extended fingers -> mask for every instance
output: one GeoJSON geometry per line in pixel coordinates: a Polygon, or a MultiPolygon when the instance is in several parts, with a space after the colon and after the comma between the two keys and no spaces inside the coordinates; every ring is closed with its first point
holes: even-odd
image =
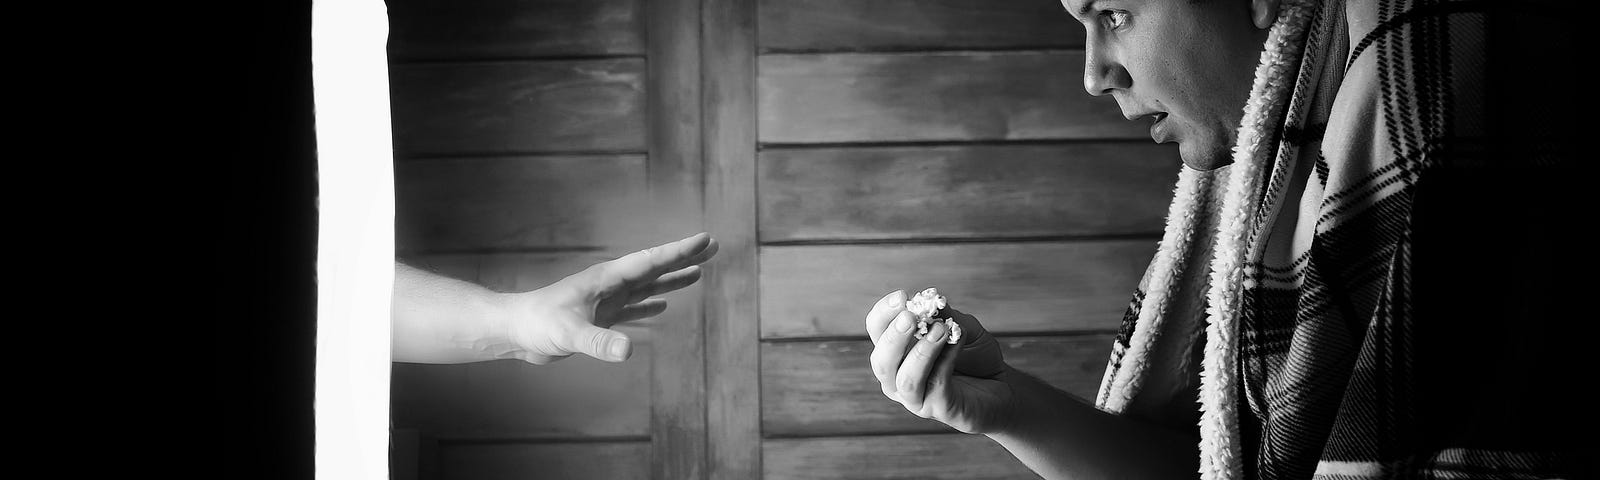
{"type": "Polygon", "coordinates": [[[874,305],[865,318],[865,325],[871,339],[875,344],[889,324],[903,308],[905,299],[905,291],[897,290],[884,296],[874,305]]]}
{"type": "Polygon", "coordinates": [[[664,299],[648,299],[622,307],[615,316],[611,324],[619,323],[647,318],[655,316],[663,312],[667,308],[668,302],[664,299]]]}
{"type": "Polygon", "coordinates": [[[926,335],[909,350],[899,368],[895,381],[898,399],[907,409],[914,413],[918,413],[922,410],[928,378],[936,359],[945,343],[947,328],[941,321],[933,324],[926,335]]]}
{"type": "Polygon", "coordinates": [[[637,302],[650,297],[667,293],[678,290],[693,284],[702,277],[702,268],[697,265],[692,265],[663,275],[640,287],[632,289],[626,300],[627,304],[637,302]]]}
{"type": "Polygon", "coordinates": [[[715,254],[718,247],[716,242],[706,233],[702,232],[681,240],[653,247],[630,254],[604,264],[601,281],[603,290],[609,290],[654,279],[666,273],[675,271],[707,261],[715,254]]]}

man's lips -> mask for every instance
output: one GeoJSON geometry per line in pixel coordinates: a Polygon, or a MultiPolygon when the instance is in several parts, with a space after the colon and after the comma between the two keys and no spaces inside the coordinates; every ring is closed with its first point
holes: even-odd
{"type": "Polygon", "coordinates": [[[1164,143],[1168,141],[1168,134],[1164,121],[1167,117],[1167,113],[1161,112],[1146,114],[1135,117],[1142,120],[1148,118],[1152,120],[1149,128],[1151,138],[1157,143],[1164,143]]]}

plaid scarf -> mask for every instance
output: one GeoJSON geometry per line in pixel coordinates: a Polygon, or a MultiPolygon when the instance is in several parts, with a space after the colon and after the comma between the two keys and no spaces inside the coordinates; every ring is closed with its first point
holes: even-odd
{"type": "MultiPolygon", "coordinates": [[[[1169,211],[1166,230],[1126,313],[1095,403],[1100,409],[1177,427],[1199,425],[1202,479],[1539,478],[1569,474],[1570,452],[1493,441],[1453,442],[1436,431],[1451,420],[1452,391],[1426,379],[1421,365],[1477,365],[1423,356],[1474,355],[1418,341],[1413,271],[1417,191],[1423,178],[1445,165],[1471,157],[1458,140],[1481,121],[1459,107],[1463,96],[1476,94],[1472,83],[1458,80],[1482,77],[1482,62],[1471,61],[1480,45],[1451,38],[1482,39],[1480,2],[1413,0],[1285,0],[1262,53],[1230,165],[1210,172],[1182,169],[1169,211]]],[[[1517,411],[1514,405],[1475,410],[1474,416],[1517,411]]]]}

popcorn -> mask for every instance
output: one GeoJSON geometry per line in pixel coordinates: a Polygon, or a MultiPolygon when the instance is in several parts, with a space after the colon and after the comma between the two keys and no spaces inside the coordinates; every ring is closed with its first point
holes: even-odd
{"type": "Polygon", "coordinates": [[[946,297],[939,294],[936,288],[930,287],[920,292],[906,301],[906,309],[916,317],[917,325],[917,330],[914,336],[920,340],[928,334],[933,321],[943,321],[949,333],[946,343],[953,345],[959,343],[961,336],[960,326],[951,318],[937,319],[937,315],[948,306],[946,297]]]}

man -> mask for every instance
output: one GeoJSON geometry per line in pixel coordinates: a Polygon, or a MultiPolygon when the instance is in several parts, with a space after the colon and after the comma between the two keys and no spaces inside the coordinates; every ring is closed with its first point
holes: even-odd
{"type": "Polygon", "coordinates": [[[608,362],[622,362],[631,356],[632,342],[625,334],[608,328],[618,323],[651,317],[665,311],[666,300],[651,297],[687,287],[701,278],[700,266],[717,252],[717,242],[704,232],[680,240],[633,253],[611,261],[599,263],[547,286],[529,292],[498,293],[468,282],[445,277],[397,263],[392,305],[392,361],[416,363],[461,363],[513,358],[542,365],[580,353],[608,362]]]}
{"type": "MultiPolygon", "coordinates": [[[[875,347],[870,363],[885,395],[921,417],[935,419],[963,432],[986,434],[1044,478],[1351,478],[1548,478],[1576,475],[1578,446],[1557,437],[1589,409],[1563,390],[1578,363],[1574,340],[1544,335],[1581,314],[1563,296],[1577,297],[1551,247],[1561,220],[1579,219],[1568,139],[1533,134],[1518,140],[1542,147],[1513,155],[1495,137],[1512,127],[1493,116],[1528,104],[1493,98],[1516,87],[1483,71],[1484,2],[1256,0],[1063,0],[1062,4],[1086,29],[1084,85],[1089,94],[1113,96],[1129,120],[1149,120],[1154,141],[1177,143],[1185,164],[1156,256],[1137,289],[1095,401],[1079,399],[1006,365],[998,343],[971,314],[947,310],[965,332],[958,345],[944,346],[945,328],[937,322],[921,341],[912,336],[904,291],[891,292],[872,307],[864,322],[875,347]],[[1506,219],[1506,224],[1476,228],[1474,216],[1506,219]]],[[[1524,36],[1487,37],[1514,44],[1524,36]]],[[[1534,18],[1544,32],[1553,18],[1534,18]]]]}

